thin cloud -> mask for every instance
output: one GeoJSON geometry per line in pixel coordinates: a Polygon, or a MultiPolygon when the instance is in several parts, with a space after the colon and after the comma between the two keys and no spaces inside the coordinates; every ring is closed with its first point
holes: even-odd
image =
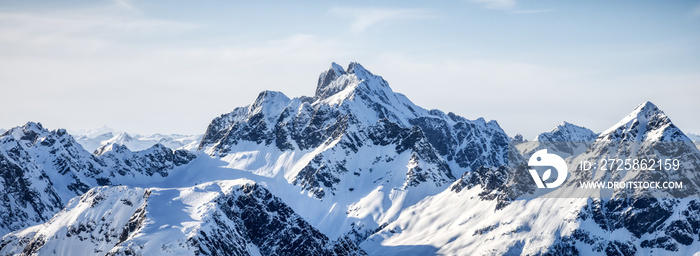
{"type": "Polygon", "coordinates": [[[199,25],[174,21],[150,18],[142,15],[132,6],[123,3],[106,5],[85,9],[28,12],[14,12],[0,11],[0,36],[0,54],[20,54],[48,52],[69,54],[79,52],[91,52],[106,49],[122,40],[131,40],[135,38],[179,34],[198,28],[199,25]]]}
{"type": "Polygon", "coordinates": [[[130,1],[126,0],[115,0],[113,1],[115,6],[124,10],[135,11],[137,11],[137,9],[130,1]]]}
{"type": "Polygon", "coordinates": [[[517,14],[533,14],[542,13],[546,13],[554,11],[554,9],[536,9],[532,10],[515,10],[510,13],[517,14]]]}
{"type": "Polygon", "coordinates": [[[510,9],[514,8],[517,4],[516,0],[469,0],[472,2],[480,5],[486,8],[493,9],[510,9]]]}
{"type": "Polygon", "coordinates": [[[361,33],[365,31],[369,28],[392,20],[424,18],[428,18],[433,16],[430,11],[423,9],[398,9],[376,8],[343,8],[335,7],[330,10],[331,13],[342,16],[351,16],[354,20],[350,27],[351,30],[355,33],[361,33]]]}

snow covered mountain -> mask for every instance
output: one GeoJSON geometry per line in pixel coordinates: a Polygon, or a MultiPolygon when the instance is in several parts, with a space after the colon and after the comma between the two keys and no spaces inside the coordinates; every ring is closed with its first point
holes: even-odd
{"type": "Polygon", "coordinates": [[[90,152],[94,152],[104,144],[107,144],[107,142],[116,136],[111,132],[106,133],[92,136],[86,135],[79,135],[71,134],[78,143],[86,150],[90,152]]]}
{"type": "MultiPolygon", "coordinates": [[[[164,139],[133,136],[125,133],[94,135],[79,142],[64,130],[47,131],[37,122],[14,128],[0,135],[0,233],[0,255],[199,255],[541,255],[690,255],[700,251],[700,175],[700,152],[660,109],[647,101],[605,132],[597,134],[588,129],[565,122],[530,142],[517,135],[511,140],[495,121],[469,120],[451,113],[423,109],[389,87],[388,82],[354,62],[345,69],[334,63],[320,75],[313,97],[289,98],[280,92],[264,91],[251,104],[214,118],[194,151],[171,149],[161,143],[140,151],[133,149],[164,139]],[[565,183],[557,189],[538,189],[527,169],[529,156],[542,148],[561,155],[571,167],[565,183]],[[602,172],[575,167],[577,162],[624,156],[680,159],[682,169],[649,172],[636,170],[602,172]],[[682,180],[688,189],[654,191],[621,189],[580,191],[576,186],[581,181],[623,181],[661,179],[682,180]]],[[[192,137],[181,140],[191,146],[192,137]]]]}
{"type": "Polygon", "coordinates": [[[561,156],[566,157],[581,154],[597,137],[599,135],[587,128],[575,125],[564,121],[563,123],[554,128],[552,131],[539,134],[534,142],[524,143],[522,139],[518,141],[514,141],[516,148],[524,155],[528,155],[540,149],[547,148],[561,156]]]}
{"type": "MultiPolygon", "coordinates": [[[[677,161],[682,164],[682,168],[667,170],[659,168],[658,164],[647,169],[639,168],[632,170],[623,170],[625,166],[618,165],[606,171],[589,170],[582,170],[579,166],[574,173],[579,175],[572,177],[568,182],[575,182],[579,179],[584,179],[600,181],[606,181],[620,177],[623,180],[679,180],[685,182],[686,188],[680,191],[663,191],[667,193],[684,193],[688,195],[674,195],[674,197],[687,197],[693,195],[700,195],[699,187],[700,183],[700,173],[693,170],[700,170],[700,156],[698,150],[686,135],[677,127],[673,124],[668,116],[656,106],[650,102],[646,102],[636,107],[634,111],[610,128],[599,135],[597,140],[582,154],[573,159],[571,163],[578,163],[582,161],[594,162],[600,159],[627,159],[631,158],[642,159],[652,159],[656,162],[662,162],[667,159],[677,161]]],[[[615,193],[629,193],[629,190],[616,190],[615,193]]],[[[666,197],[666,195],[657,194],[651,197],[666,197]]],[[[641,190],[636,190],[638,194],[641,190]]]]}
{"type": "Polygon", "coordinates": [[[551,132],[548,132],[539,134],[536,140],[539,141],[589,141],[594,140],[597,136],[597,134],[587,128],[575,125],[567,122],[563,122],[563,123],[554,128],[551,132]]]}
{"type": "MultiPolygon", "coordinates": [[[[248,171],[260,176],[278,178],[302,188],[309,196],[333,203],[321,210],[328,212],[319,219],[307,216],[316,227],[333,237],[345,234],[359,242],[380,226],[390,222],[406,207],[416,203],[426,196],[437,194],[454,181],[457,176],[483,166],[497,166],[507,164],[510,139],[495,121],[469,120],[451,113],[446,114],[438,110],[426,110],[414,104],[403,95],[392,91],[384,79],[372,73],[357,63],[351,63],[346,70],[333,63],[329,69],[321,73],[314,96],[290,99],[280,92],[265,91],[260,94],[252,105],[238,108],[213,120],[205,133],[199,148],[211,156],[229,162],[229,167],[248,171]]],[[[305,205],[289,205],[296,210],[305,205]]]]}
{"type": "Polygon", "coordinates": [[[344,240],[333,241],[307,223],[280,200],[261,186],[249,180],[236,180],[212,182],[191,187],[173,189],[145,188],[131,188],[122,186],[93,188],[82,196],[72,199],[64,209],[44,224],[11,233],[4,237],[0,245],[0,255],[28,254],[89,255],[95,254],[108,255],[326,255],[364,255],[363,251],[344,240]]]}
{"type": "MultiPolygon", "coordinates": [[[[569,187],[565,186],[542,196],[519,198],[510,194],[514,187],[526,185],[534,186],[525,170],[509,170],[505,167],[495,168],[485,168],[466,174],[449,189],[405,209],[396,220],[373,235],[361,245],[370,255],[408,255],[413,254],[486,255],[690,255],[700,252],[700,201],[696,192],[700,151],[686,144],[677,144],[687,146],[676,151],[656,151],[658,157],[680,157],[684,165],[682,171],[690,194],[683,194],[679,197],[650,197],[646,194],[632,194],[616,193],[606,198],[599,193],[596,197],[580,197],[569,187]],[[526,181],[517,181],[525,177],[526,181]]],[[[604,132],[577,158],[607,157],[606,152],[626,152],[636,156],[645,151],[645,147],[617,150],[631,142],[645,142],[652,147],[671,141],[686,142],[687,138],[670,120],[665,114],[649,101],[638,107],[620,122],[604,132]]],[[[624,181],[635,179],[645,180],[644,172],[629,171],[630,176],[620,172],[614,172],[599,176],[620,178],[624,181]]],[[[567,180],[570,185],[584,176],[591,177],[589,173],[578,170],[567,180]]],[[[672,171],[665,171],[668,179],[680,178],[682,174],[672,171]]],[[[533,194],[534,190],[515,189],[517,193],[533,194]]],[[[593,181],[601,178],[595,174],[593,181]]]]}
{"type": "Polygon", "coordinates": [[[89,133],[79,135],[72,134],[77,142],[83,146],[83,148],[90,152],[96,152],[103,151],[102,148],[109,147],[114,144],[119,145],[123,145],[133,151],[139,151],[144,150],[158,144],[160,144],[166,147],[177,150],[182,149],[192,151],[196,150],[201,140],[202,135],[183,135],[177,134],[165,135],[161,134],[145,135],[132,135],[125,132],[118,133],[112,132],[97,134],[89,133]]]}
{"type": "MultiPolygon", "coordinates": [[[[482,119],[473,121],[435,110],[428,111],[413,104],[405,96],[393,92],[382,78],[372,74],[357,63],[352,63],[346,71],[335,64],[320,76],[316,96],[291,99],[278,92],[263,92],[252,105],[237,109],[214,120],[208,129],[200,146],[208,155],[195,162],[174,162],[161,172],[149,171],[150,162],[135,164],[145,159],[132,160],[141,152],[132,152],[125,146],[116,143],[106,144],[92,155],[73,142],[70,148],[76,153],[65,158],[67,162],[88,162],[74,167],[76,173],[93,172],[98,174],[83,179],[81,189],[57,196],[61,200],[55,200],[54,208],[37,221],[22,223],[21,227],[45,221],[54,212],[66,203],[66,198],[84,193],[88,188],[100,185],[142,185],[153,184],[157,187],[185,187],[208,182],[245,177],[259,182],[289,203],[291,208],[333,240],[353,245],[372,233],[381,225],[385,225],[404,208],[417,202],[427,195],[439,193],[455,180],[454,174],[460,175],[478,166],[493,166],[505,164],[508,158],[508,137],[494,121],[487,122],[482,119]],[[146,175],[136,177],[134,170],[146,175]]],[[[56,185],[51,182],[45,186],[57,190],[65,190],[63,184],[56,185]]],[[[50,164],[46,168],[47,176],[56,175],[50,164]]],[[[173,150],[173,155],[183,154],[190,161],[195,157],[173,150]]],[[[55,155],[35,152],[35,158],[55,155]]],[[[122,141],[131,141],[125,134],[121,134],[122,141]]],[[[40,134],[51,133],[40,128],[40,134]]],[[[67,134],[66,141],[75,141],[67,134]]],[[[156,150],[166,150],[161,146],[156,146],[156,150]]],[[[155,159],[159,162],[169,162],[162,159],[155,159]]]]}
{"type": "Polygon", "coordinates": [[[133,152],[123,147],[118,147],[99,156],[94,155],[85,150],[63,129],[48,131],[39,123],[30,122],[22,126],[13,128],[0,135],[0,188],[3,192],[0,196],[0,234],[45,222],[58,211],[72,198],[83,194],[93,187],[100,185],[116,185],[124,183],[132,183],[138,180],[158,180],[168,176],[169,171],[194,159],[196,155],[184,150],[173,151],[159,144],[143,151],[133,152]]]}

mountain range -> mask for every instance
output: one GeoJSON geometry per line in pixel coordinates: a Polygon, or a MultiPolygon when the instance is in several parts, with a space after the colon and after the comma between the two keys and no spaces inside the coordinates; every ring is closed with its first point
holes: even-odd
{"type": "Polygon", "coordinates": [[[152,147],[153,145],[160,144],[172,149],[183,149],[192,151],[197,149],[198,145],[201,140],[202,135],[190,135],[172,134],[168,135],[158,134],[147,135],[131,134],[124,132],[117,132],[111,131],[103,133],[89,131],[79,135],[74,135],[74,138],[86,151],[98,153],[113,145],[123,145],[133,151],[140,151],[152,147]]]}
{"type": "Polygon", "coordinates": [[[125,133],[75,138],[62,129],[50,131],[32,122],[6,131],[0,136],[0,236],[0,255],[24,254],[101,255],[429,255],[643,255],[666,254],[686,255],[700,252],[700,201],[698,197],[700,150],[683,145],[691,140],[655,105],[646,101],[602,134],[565,122],[531,142],[509,138],[496,121],[470,120],[455,114],[421,108],[390,88],[388,82],[353,61],[346,69],[334,63],[320,74],[314,95],[290,98],[280,92],[264,91],[250,105],[239,107],[212,120],[201,137],[132,136],[125,133]],[[616,190],[607,195],[605,190],[594,190],[594,195],[574,196],[569,189],[583,179],[598,181],[647,179],[648,172],[596,172],[574,168],[562,189],[540,192],[527,172],[527,157],[545,147],[561,155],[571,167],[583,160],[594,161],[624,149],[628,155],[677,158],[683,162],[683,170],[654,172],[669,179],[683,180],[688,187],[680,198],[667,191],[662,195],[616,190]],[[682,143],[671,151],[665,142],[682,143]]]}

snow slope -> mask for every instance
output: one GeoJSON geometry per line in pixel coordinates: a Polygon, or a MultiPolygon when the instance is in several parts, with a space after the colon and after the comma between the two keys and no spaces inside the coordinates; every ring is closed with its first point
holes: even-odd
{"type": "Polygon", "coordinates": [[[0,243],[0,255],[12,255],[20,252],[28,254],[89,255],[191,255],[199,254],[212,255],[363,255],[362,251],[344,241],[332,241],[307,223],[280,200],[272,195],[265,189],[249,180],[239,179],[205,183],[197,186],[172,189],[152,188],[148,189],[119,186],[93,188],[82,196],[71,200],[65,208],[46,223],[8,234],[0,243]]]}
{"type": "MultiPolygon", "coordinates": [[[[517,190],[523,183],[516,180],[523,177],[534,187],[525,170],[510,170],[506,167],[481,169],[465,175],[446,190],[434,196],[427,197],[418,203],[404,210],[396,220],[371,236],[361,246],[371,255],[411,255],[434,254],[457,255],[691,255],[700,251],[700,201],[697,193],[681,198],[648,197],[643,194],[616,194],[606,198],[601,192],[584,198],[571,193],[571,187],[565,186],[543,195],[533,197],[523,195],[535,193],[535,190],[517,190]]],[[[621,121],[600,135],[586,151],[577,157],[605,157],[604,152],[611,152],[624,142],[644,142],[654,145],[669,141],[686,141],[685,137],[656,106],[646,101],[621,121]]],[[[693,147],[687,147],[682,156],[687,165],[685,169],[689,183],[697,181],[696,170],[700,170],[700,151],[693,147]]],[[[587,173],[577,170],[567,181],[572,184],[587,173]]],[[[621,175],[623,179],[640,177],[621,175]]],[[[692,188],[697,188],[697,184],[687,184],[692,188]]],[[[664,150],[655,152],[664,155],[664,150]]]]}

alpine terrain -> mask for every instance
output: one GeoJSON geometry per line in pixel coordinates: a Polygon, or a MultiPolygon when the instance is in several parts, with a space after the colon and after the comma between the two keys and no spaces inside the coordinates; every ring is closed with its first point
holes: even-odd
{"type": "Polygon", "coordinates": [[[215,117],[201,136],[134,136],[124,133],[73,137],[62,129],[51,131],[33,122],[6,130],[0,138],[0,255],[440,255],[691,255],[700,252],[700,151],[663,111],[650,102],[643,103],[602,134],[566,122],[528,142],[519,135],[511,139],[495,121],[470,120],[453,113],[425,109],[412,103],[407,97],[392,90],[387,81],[353,61],[346,69],[334,63],[320,74],[314,95],[290,98],[281,92],[264,91],[250,104],[215,117]],[[544,149],[561,156],[569,167],[566,182],[559,188],[538,189],[528,170],[528,157],[544,149]],[[583,168],[577,163],[624,156],[679,160],[678,168],[651,171],[638,169],[603,171],[583,168]],[[662,179],[683,181],[683,190],[583,189],[577,187],[584,181],[629,181],[662,179]]]}

